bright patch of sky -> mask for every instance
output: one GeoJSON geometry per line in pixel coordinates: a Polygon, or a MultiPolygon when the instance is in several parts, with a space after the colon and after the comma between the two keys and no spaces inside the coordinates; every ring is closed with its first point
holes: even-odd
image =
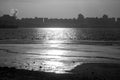
{"type": "Polygon", "coordinates": [[[41,17],[58,18],[70,18],[77,17],[78,14],[81,13],[87,17],[100,17],[104,14],[108,14],[111,17],[120,17],[120,10],[119,12],[120,4],[120,0],[0,0],[0,14],[8,14],[11,9],[18,9],[19,11],[18,17],[20,18],[25,17],[41,17]]]}

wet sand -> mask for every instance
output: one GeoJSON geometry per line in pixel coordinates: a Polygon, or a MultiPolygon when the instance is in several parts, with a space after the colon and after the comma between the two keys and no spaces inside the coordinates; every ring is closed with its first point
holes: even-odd
{"type": "Polygon", "coordinates": [[[44,44],[42,43],[49,44],[49,43],[56,44],[82,44],[86,45],[84,44],[89,45],[114,45],[119,46],[120,45],[120,41],[106,41],[92,40],[73,40],[75,41],[71,40],[60,40],[62,41],[56,40],[45,40],[47,41],[43,40],[26,40],[22,39],[20,40],[14,39],[10,39],[12,40],[0,40],[0,44],[44,44]]]}
{"type": "Polygon", "coordinates": [[[36,71],[32,71],[20,69],[11,68],[5,67],[1,67],[0,70],[0,80],[120,80],[120,64],[110,63],[85,63],[85,64],[78,66],[70,72],[73,72],[70,74],[62,74],[48,73],[36,71]]]}
{"type": "MultiPolygon", "coordinates": [[[[56,74],[56,73],[52,73],[52,72],[41,72],[41,71],[25,70],[25,69],[15,69],[14,66],[11,64],[11,62],[10,62],[11,66],[13,66],[13,68],[10,68],[10,67],[8,68],[8,66],[0,67],[0,80],[120,80],[120,62],[119,58],[120,58],[119,50],[120,46],[114,46],[75,45],[70,46],[70,45],[54,45],[52,44],[48,46],[48,44],[47,45],[42,45],[42,44],[25,44],[23,45],[23,43],[22,44],[0,44],[1,52],[1,61],[3,57],[3,63],[4,63],[4,59],[6,57],[6,62],[8,61],[8,64],[10,60],[12,60],[12,58],[15,58],[15,56],[16,56],[16,59],[13,59],[14,61],[17,61],[17,58],[19,60],[19,58],[20,58],[20,60],[24,60],[25,59],[26,60],[26,58],[28,59],[29,62],[30,60],[34,61],[32,60],[32,58],[35,58],[36,59],[40,56],[36,55],[37,57],[34,56],[32,55],[33,53],[36,53],[37,54],[41,53],[42,55],[43,53],[40,52],[41,50],[46,49],[48,50],[49,49],[48,53],[46,54],[53,55],[55,53],[56,54],[56,51],[51,52],[54,49],[57,50],[57,53],[59,53],[58,51],[60,50],[63,51],[65,50],[69,52],[64,54],[61,54],[61,51],[60,54],[56,55],[57,58],[55,58],[55,62],[58,59],[59,56],[63,55],[62,57],[68,57],[64,55],[66,55],[69,54],[69,56],[104,56],[104,57],[107,56],[107,57],[111,57],[117,59],[117,60],[115,60],[115,63],[110,61],[108,63],[104,61],[105,63],[96,63],[97,62],[96,59],[92,59],[93,61],[91,61],[89,63],[84,63],[82,65],[79,65],[74,68],[67,73],[64,74],[56,74]],[[24,55],[22,54],[24,56],[20,57],[21,54],[19,56],[19,53],[27,53],[24,55]],[[30,59],[27,58],[27,56],[25,56],[25,55],[30,55],[30,56],[28,56],[30,59]],[[28,54],[29,52],[32,53],[32,54],[28,54]],[[49,48],[49,46],[52,46],[49,48]],[[91,62],[94,62],[94,63],[91,63],[91,62]],[[5,55],[7,54],[8,56],[5,55]],[[71,53],[69,51],[71,51],[71,53]],[[16,55],[18,55],[17,57],[16,55]],[[30,57],[32,55],[32,57],[30,57]],[[91,54],[88,54],[91,53],[91,54]],[[10,57],[11,56],[11,58],[10,57]]],[[[77,60],[76,62],[79,62],[80,60],[77,60]]],[[[90,59],[87,61],[87,60],[85,62],[88,62],[90,59]]],[[[72,60],[75,63],[75,61],[74,60],[72,60]]],[[[100,60],[102,60],[101,57],[100,60]]],[[[68,59],[69,62],[70,60],[68,59]]],[[[41,61],[42,63],[44,63],[41,61]]],[[[82,62],[82,60],[81,61],[82,62]]]]}

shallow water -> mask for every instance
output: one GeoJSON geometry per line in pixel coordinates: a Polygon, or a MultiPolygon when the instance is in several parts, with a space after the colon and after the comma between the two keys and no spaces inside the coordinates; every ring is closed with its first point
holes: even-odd
{"type": "Polygon", "coordinates": [[[120,40],[120,29],[116,28],[31,28],[27,29],[29,28],[25,29],[27,28],[24,28],[20,29],[0,29],[0,40],[6,40],[10,39],[15,40],[22,40],[20,39],[25,40],[45,40],[43,41],[48,40],[74,40],[72,41],[77,40],[108,40],[106,41],[111,40],[120,40]]]}
{"type": "Polygon", "coordinates": [[[119,55],[120,50],[120,46],[105,46],[93,45],[89,45],[75,44],[77,45],[69,44],[1,44],[0,47],[0,66],[16,67],[18,69],[24,69],[38,71],[49,72],[53,72],[59,74],[63,74],[67,73],[76,67],[76,66],[81,65],[85,63],[120,63],[120,53],[119,55]]]}
{"type": "Polygon", "coordinates": [[[103,45],[104,41],[119,41],[120,35],[120,29],[95,29],[87,29],[81,28],[83,29],[74,28],[76,29],[70,28],[37,28],[33,29],[7,29],[0,30],[0,39],[2,40],[6,40],[10,43],[8,44],[0,44],[0,66],[15,67],[18,69],[25,69],[30,70],[47,72],[51,72],[59,74],[63,74],[68,73],[76,67],[85,63],[120,63],[120,46],[118,45],[103,45]],[[31,40],[32,42],[36,42],[37,39],[38,43],[39,44],[27,44],[26,42],[31,40]],[[90,43],[91,43],[91,45],[87,44],[81,44],[81,40],[85,43],[84,40],[87,40],[87,43],[90,43]],[[17,44],[13,44],[10,42],[11,40],[14,42],[18,42],[17,44]],[[23,44],[19,44],[19,41],[23,41],[21,42],[27,41],[23,44]],[[94,41],[94,46],[91,42],[94,41]],[[97,43],[95,42],[99,42],[99,46],[97,43]]]}

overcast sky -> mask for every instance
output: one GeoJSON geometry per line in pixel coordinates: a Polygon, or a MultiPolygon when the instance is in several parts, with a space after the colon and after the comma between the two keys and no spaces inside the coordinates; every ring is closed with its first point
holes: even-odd
{"type": "Polygon", "coordinates": [[[11,9],[18,9],[19,11],[18,17],[20,18],[25,17],[40,17],[57,18],[71,18],[75,17],[76,18],[79,13],[85,14],[83,15],[86,17],[100,17],[104,14],[108,14],[111,17],[120,17],[120,0],[0,0],[0,15],[4,14],[8,14],[9,13],[11,9]]]}

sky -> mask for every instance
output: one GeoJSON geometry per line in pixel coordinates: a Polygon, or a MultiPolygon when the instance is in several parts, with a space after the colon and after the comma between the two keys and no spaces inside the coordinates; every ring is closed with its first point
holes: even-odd
{"type": "Polygon", "coordinates": [[[57,18],[76,18],[80,12],[82,14],[86,17],[102,17],[103,14],[108,14],[110,18],[111,17],[120,17],[120,0],[0,0],[0,15],[6,14],[10,14],[11,10],[16,9],[17,9],[19,13],[17,14],[18,18],[27,18],[40,17],[57,18]]]}

